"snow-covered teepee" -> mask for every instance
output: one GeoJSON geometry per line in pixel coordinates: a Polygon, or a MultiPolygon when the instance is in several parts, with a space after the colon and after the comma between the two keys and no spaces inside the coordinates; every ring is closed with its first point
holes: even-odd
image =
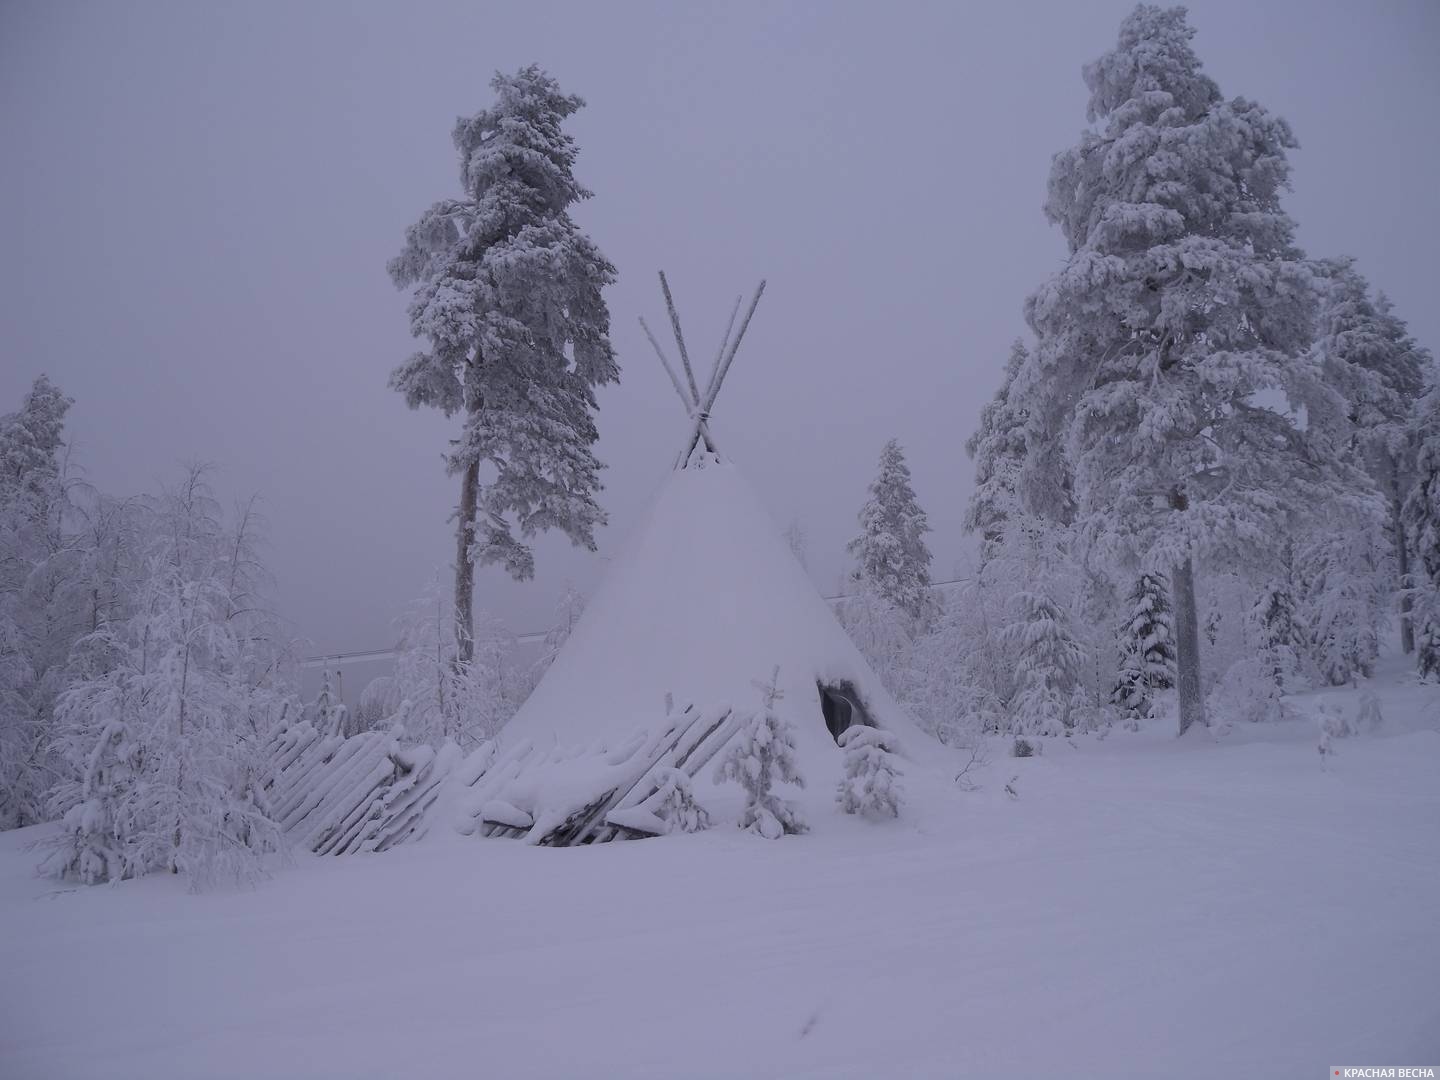
{"type": "Polygon", "coordinates": [[[844,763],[835,738],[851,723],[867,723],[892,731],[905,751],[925,737],[907,718],[847,636],[738,470],[721,454],[710,428],[710,412],[765,287],[762,281],[734,335],[738,299],[707,383],[697,383],[664,274],[660,276],[680,358],[677,370],[648,327],[644,328],[687,411],[687,433],[673,470],[536,690],[505,728],[501,742],[533,741],[534,745],[621,745],[642,728],[657,726],[665,717],[667,697],[705,707],[727,704],[748,711],[761,704],[755,682],[778,670],[776,707],[794,726],[798,758],[813,790],[832,787],[844,763]]]}

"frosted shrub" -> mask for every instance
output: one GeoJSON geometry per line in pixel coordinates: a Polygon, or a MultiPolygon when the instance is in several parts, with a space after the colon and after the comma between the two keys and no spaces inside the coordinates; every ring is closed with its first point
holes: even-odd
{"type": "Polygon", "coordinates": [[[857,724],[844,731],[837,740],[844,751],[845,774],[837,787],[837,802],[842,812],[874,818],[897,817],[903,800],[902,774],[895,755],[895,738],[890,732],[857,724]]]}
{"type": "Polygon", "coordinates": [[[1207,708],[1222,723],[1244,721],[1253,723],[1282,718],[1281,690],[1275,683],[1272,663],[1268,658],[1262,656],[1238,661],[1231,666],[1208,695],[1207,708]]]}
{"type": "Polygon", "coordinates": [[[761,686],[765,704],[750,716],[729,746],[715,774],[716,782],[732,781],[741,784],[747,795],[746,805],[738,823],[741,828],[771,839],[808,830],[797,805],[776,795],[772,789],[778,781],[805,787],[798,769],[793,725],[775,711],[773,703],[782,696],[776,687],[778,672],[777,668],[769,684],[761,686]]]}
{"type": "Polygon", "coordinates": [[[1043,750],[1043,743],[1034,742],[1023,737],[1016,737],[1011,748],[1011,757],[1026,758],[1040,755],[1043,750]]]}
{"type": "Polygon", "coordinates": [[[658,818],[667,823],[671,832],[694,833],[708,828],[710,824],[708,812],[695,799],[690,778],[682,769],[670,768],[662,771],[659,776],[660,782],[656,794],[651,797],[655,802],[654,812],[658,818]]]}

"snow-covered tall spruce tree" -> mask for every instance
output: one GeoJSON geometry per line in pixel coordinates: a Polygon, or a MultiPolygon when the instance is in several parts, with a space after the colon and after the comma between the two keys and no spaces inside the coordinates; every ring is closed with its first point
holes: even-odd
{"type": "Polygon", "coordinates": [[[905,614],[916,630],[926,626],[934,612],[930,573],[932,557],[924,538],[930,527],[911,484],[910,472],[898,440],[890,439],[882,448],[877,476],[869,486],[869,496],[858,516],[862,533],[848,544],[848,551],[857,558],[857,577],[879,596],[905,614]]]}
{"type": "MultiPolygon", "coordinates": [[[[1383,294],[1372,299],[1368,283],[1348,258],[1321,263],[1327,281],[1318,346],[1325,370],[1347,400],[1352,444],[1386,503],[1394,575],[1403,586],[1409,580],[1411,555],[1403,520],[1403,505],[1415,481],[1414,413],[1433,365],[1430,353],[1410,336],[1406,325],[1383,294]]],[[[1402,593],[1400,624],[1403,650],[1409,654],[1415,647],[1409,593],[1402,593]]]]}
{"type": "Polygon", "coordinates": [[[983,407],[977,429],[966,442],[966,452],[975,462],[974,490],[969,501],[964,524],[966,531],[980,533],[982,563],[1001,542],[1005,523],[1016,510],[1018,476],[1027,454],[1023,405],[1012,393],[1014,381],[1029,359],[1029,353],[1022,340],[1016,339],[1006,364],[1002,385],[994,398],[983,407]]]}
{"type": "Polygon", "coordinates": [[[1404,506],[1405,522],[1417,559],[1415,619],[1417,668],[1421,679],[1440,678],[1440,381],[1433,385],[1417,409],[1414,431],[1418,447],[1415,463],[1416,480],[1404,506]]]}
{"type": "MultiPolygon", "coordinates": [[[[1104,123],[1054,158],[1045,213],[1065,234],[1070,253],[1065,266],[1027,300],[1026,314],[1038,344],[1013,387],[1025,400],[1028,443],[1065,446],[1072,469],[1080,538],[1121,561],[1170,576],[1174,598],[1180,733],[1205,720],[1195,590],[1196,558],[1211,554],[1242,554],[1264,545],[1290,513],[1332,504],[1344,469],[1314,418],[1344,411],[1309,352],[1316,301],[1315,275],[1293,242],[1294,224],[1279,205],[1295,141],[1287,123],[1245,98],[1225,100],[1192,49],[1185,11],[1141,4],[1123,21],[1116,47],[1084,68],[1091,120],[1104,123]],[[1302,408],[1313,422],[1295,421],[1302,408]]],[[[1033,502],[1056,487],[1053,466],[1032,454],[1022,471],[1022,489],[1033,502]]]]}
{"type": "Polygon", "coordinates": [[[1142,573],[1128,599],[1129,613],[1119,629],[1122,649],[1122,665],[1111,700],[1132,719],[1149,714],[1154,691],[1173,687],[1175,679],[1174,639],[1171,612],[1167,596],[1170,587],[1162,575],[1142,573]]]}
{"type": "Polygon", "coordinates": [[[63,764],[54,753],[53,707],[57,695],[63,688],[71,649],[87,628],[86,563],[80,530],[74,528],[64,457],[64,420],[71,402],[43,375],[36,379],[18,411],[0,417],[0,828],[30,825],[45,819],[46,792],[60,777],[63,764]]]}
{"type": "Polygon", "coordinates": [[[533,576],[533,557],[528,541],[539,532],[558,527],[576,544],[594,550],[593,531],[605,518],[596,500],[601,464],[595,457],[595,387],[618,380],[603,289],[615,280],[615,269],[570,217],[569,208],[591,195],[572,175],[578,147],[561,125],[584,104],[579,97],[562,93],[556,81],[534,65],[492,79],[495,106],[458,121],[452,135],[460,157],[461,197],[437,202],[407,231],[405,249],[387,267],[396,286],[415,289],[409,309],[411,333],[429,344],[392,374],[391,383],[412,407],[430,406],[463,418],[462,434],[446,456],[449,469],[461,478],[453,607],[459,666],[474,655],[473,580],[475,566],[499,563],[517,580],[533,576]]]}

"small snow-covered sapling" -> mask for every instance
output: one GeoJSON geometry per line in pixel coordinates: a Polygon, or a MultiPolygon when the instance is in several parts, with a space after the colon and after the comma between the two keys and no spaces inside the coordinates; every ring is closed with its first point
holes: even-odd
{"type": "Polygon", "coordinates": [[[838,782],[836,800],[842,812],[874,818],[898,817],[903,798],[902,774],[895,753],[896,745],[894,736],[887,731],[863,725],[855,725],[842,732],[837,742],[844,751],[845,776],[838,782]]]}
{"type": "Polygon", "coordinates": [[[774,703],[783,696],[778,687],[778,666],[767,684],[755,683],[761,691],[764,704],[745,721],[724,755],[716,772],[716,782],[735,781],[743,787],[747,795],[746,804],[738,823],[741,828],[773,840],[787,834],[804,833],[808,828],[797,805],[776,795],[772,789],[777,782],[787,782],[803,788],[804,782],[798,769],[793,725],[774,709],[774,703]]]}

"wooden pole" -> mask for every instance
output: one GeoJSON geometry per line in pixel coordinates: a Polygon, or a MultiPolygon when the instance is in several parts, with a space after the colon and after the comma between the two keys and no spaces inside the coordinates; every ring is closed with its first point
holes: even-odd
{"type": "Polygon", "coordinates": [[[655,351],[671,381],[672,385],[686,406],[688,415],[693,415],[696,405],[696,401],[689,398],[674,369],[642,316],[638,318],[641,326],[655,351]]]}
{"type": "Polygon", "coordinates": [[[658,273],[685,375],[693,398],[697,402],[701,399],[684,341],[680,323],[668,283],[663,270],[658,273]]]}
{"type": "Polygon", "coordinates": [[[753,296],[737,334],[729,345],[728,351],[722,349],[722,357],[713,373],[704,399],[699,400],[694,413],[694,421],[688,438],[677,461],[676,468],[681,469],[685,467],[698,441],[704,439],[711,452],[719,454],[708,429],[709,414],[723,382],[766,286],[766,281],[762,280],[753,296]]]}

